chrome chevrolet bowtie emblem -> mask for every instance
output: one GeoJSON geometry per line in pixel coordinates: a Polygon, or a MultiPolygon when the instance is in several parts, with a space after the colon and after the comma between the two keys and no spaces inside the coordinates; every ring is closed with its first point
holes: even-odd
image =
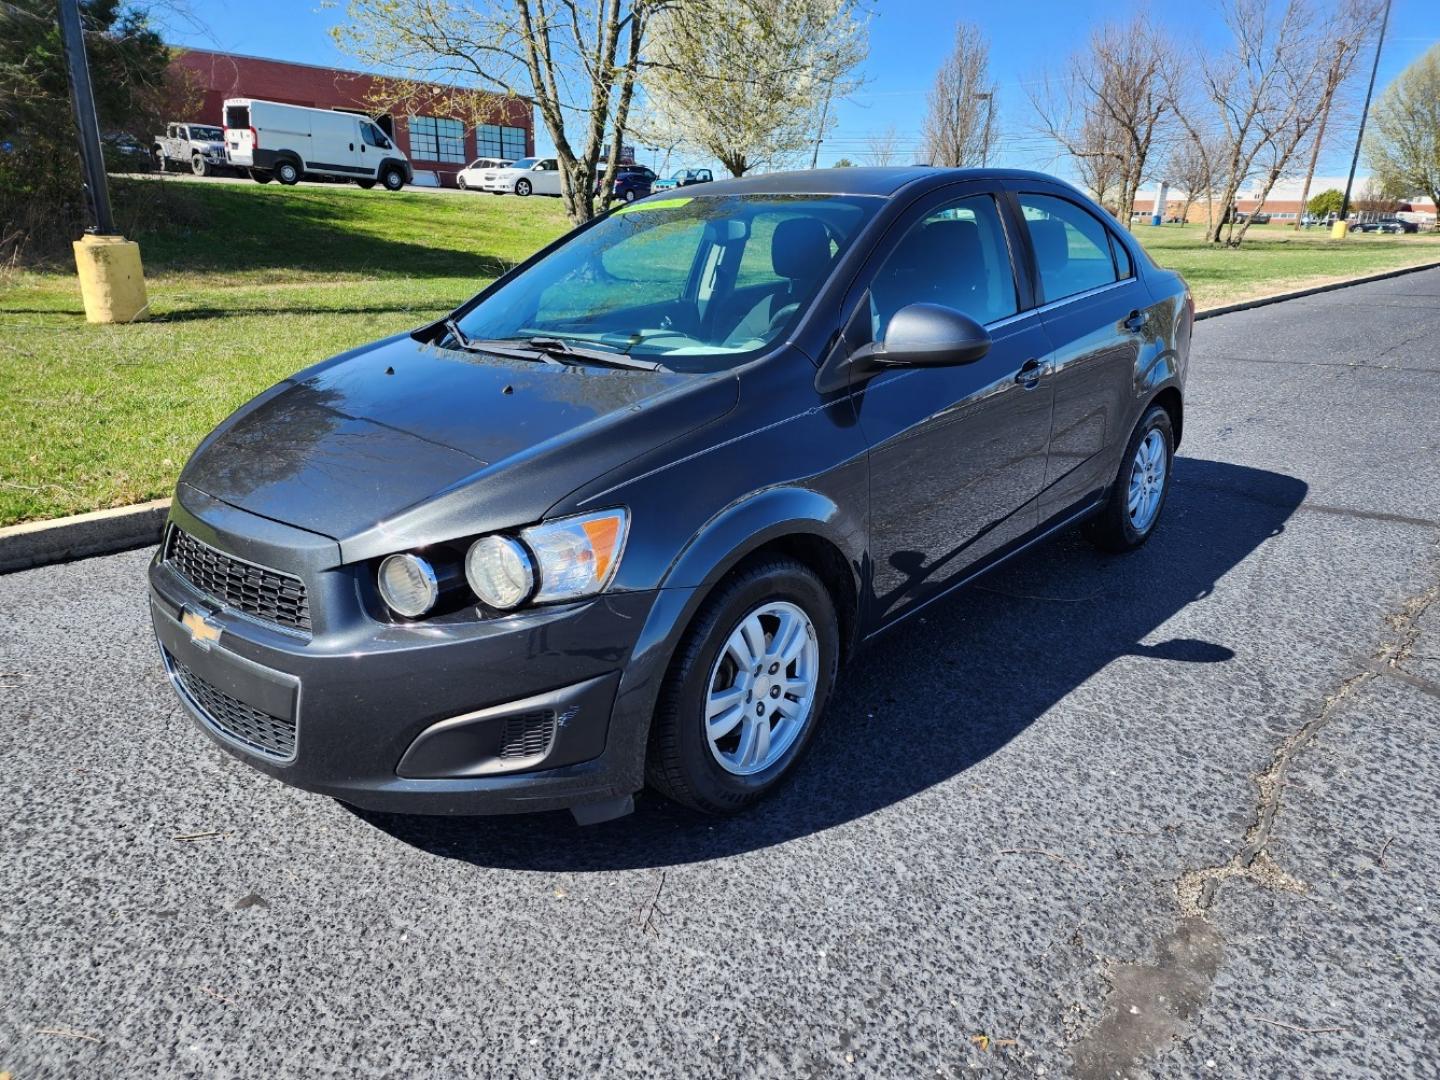
{"type": "Polygon", "coordinates": [[[205,615],[186,609],[182,615],[181,621],[190,634],[192,642],[201,648],[207,650],[220,638],[222,631],[221,626],[213,622],[205,615]]]}

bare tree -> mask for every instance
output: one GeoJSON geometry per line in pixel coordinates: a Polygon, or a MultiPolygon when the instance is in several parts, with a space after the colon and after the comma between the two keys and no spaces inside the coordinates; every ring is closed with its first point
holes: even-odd
{"type": "Polygon", "coordinates": [[[1214,164],[1219,155],[1218,145],[1212,136],[1197,133],[1195,137],[1186,136],[1175,140],[1163,168],[1165,177],[1183,192],[1183,207],[1180,215],[1182,223],[1188,222],[1188,217],[1197,199],[1204,199],[1209,208],[1215,184],[1214,164]]]}
{"type": "Polygon", "coordinates": [[[474,84],[532,105],[540,114],[560,165],[562,199],[572,221],[583,222],[596,213],[595,181],[603,148],[609,142],[606,170],[617,167],[650,20],[673,0],[348,0],[346,23],[332,31],[340,47],[394,77],[399,88],[422,80],[457,86],[474,84]]]}
{"type": "MultiPolygon", "coordinates": [[[[1213,108],[1223,146],[1216,174],[1222,215],[1211,227],[1210,241],[1239,247],[1253,220],[1253,213],[1238,224],[1232,211],[1241,186],[1254,179],[1259,183],[1256,211],[1262,209],[1276,182],[1287,172],[1296,153],[1312,135],[1322,113],[1334,59],[1335,41],[1360,42],[1374,9],[1372,0],[1342,0],[1342,6],[1326,15],[1317,14],[1309,0],[1285,0],[1276,19],[1272,0],[1226,0],[1225,18],[1232,35],[1231,47],[1218,59],[1203,59],[1199,78],[1205,96],[1213,108]]],[[[1356,50],[1346,49],[1337,86],[1351,73],[1356,50]]]]}
{"type": "Polygon", "coordinates": [[[1440,206],[1440,44],[1436,44],[1409,66],[1383,93],[1372,114],[1372,130],[1365,143],[1366,154],[1385,193],[1397,196],[1427,195],[1435,205],[1440,206]]]}
{"type": "Polygon", "coordinates": [[[1087,48],[1072,56],[1060,77],[1047,76],[1031,94],[1043,131],[1073,157],[1087,182],[1098,186],[1097,198],[1113,195],[1116,216],[1128,224],[1139,188],[1147,178],[1152,155],[1166,134],[1162,125],[1172,108],[1165,77],[1177,62],[1167,37],[1146,15],[1138,15],[1125,25],[1108,23],[1092,31],[1087,48]]]}
{"type": "Polygon", "coordinates": [[[895,164],[899,156],[899,137],[895,126],[892,122],[867,140],[869,163],[878,166],[886,166],[895,164]]]}
{"type": "Polygon", "coordinates": [[[717,158],[734,176],[797,159],[834,122],[826,103],[859,85],[853,73],[868,52],[867,29],[858,0],[692,0],[671,5],[655,17],[645,89],[654,128],[675,133],[686,145],[717,158]]]}
{"type": "Polygon", "coordinates": [[[981,164],[988,158],[993,129],[992,117],[997,86],[989,79],[988,64],[989,47],[982,32],[976,25],[961,22],[956,28],[953,49],[937,73],[927,99],[927,114],[922,129],[930,164],[945,167],[967,167],[981,164]]]}

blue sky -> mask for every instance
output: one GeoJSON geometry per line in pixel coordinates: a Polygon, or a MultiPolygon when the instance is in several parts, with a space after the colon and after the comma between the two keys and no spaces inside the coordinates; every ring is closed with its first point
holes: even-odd
{"type": "MultiPolygon", "coordinates": [[[[1025,89],[1046,66],[1056,66],[1083,40],[1099,7],[1066,0],[1041,0],[970,7],[947,0],[875,0],[870,31],[870,55],[861,72],[867,83],[858,93],[836,105],[837,125],[820,151],[820,164],[829,165],[842,156],[863,163],[871,135],[893,124],[905,149],[918,150],[927,88],[950,46],[956,20],[966,17],[978,22],[990,40],[992,73],[999,85],[998,119],[1001,135],[995,163],[1064,171],[1051,146],[1032,131],[1033,113],[1025,89]]],[[[192,21],[170,18],[165,29],[172,43],[310,63],[356,67],[356,62],[336,50],[327,31],[343,17],[343,8],[286,0],[249,0],[242,4],[216,0],[191,0],[192,21]]],[[[1433,0],[1395,0],[1377,87],[1385,83],[1436,41],[1433,0]]],[[[1171,5],[1170,28],[1175,36],[1197,48],[1216,47],[1225,40],[1210,7],[1203,1],[1196,5],[1171,5]]],[[[1344,123],[1329,140],[1319,171],[1325,175],[1345,172],[1354,135],[1354,123],[1344,123]]],[[[543,126],[537,126],[537,139],[542,153],[546,143],[543,126]]],[[[1118,17],[1130,8],[1117,4],[1107,10],[1118,17]]],[[[1367,73],[1374,52],[1367,52],[1362,61],[1367,73]]]]}

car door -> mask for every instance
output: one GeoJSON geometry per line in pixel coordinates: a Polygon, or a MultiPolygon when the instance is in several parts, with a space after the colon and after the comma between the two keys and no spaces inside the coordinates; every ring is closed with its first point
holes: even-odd
{"type": "Polygon", "coordinates": [[[1119,462],[1116,456],[1128,437],[1136,371],[1147,335],[1152,297],[1137,275],[1128,251],[1111,226],[1058,185],[1014,184],[1016,203],[1033,257],[1038,308],[1054,352],[1054,419],[1046,481],[1040,507],[1041,521],[1060,517],[1097,498],[1112,479],[1119,462]]]}
{"type": "Polygon", "coordinates": [[[1016,227],[1003,211],[1000,193],[978,183],[966,183],[930,195],[887,234],[888,249],[872,261],[876,268],[846,325],[846,344],[882,339],[890,317],[909,303],[937,303],[960,310],[988,328],[993,345],[982,359],[962,366],[901,368],[873,377],[858,396],[858,420],[870,446],[871,549],[871,624],[877,626],[894,619],[958,583],[983,562],[1032,532],[1037,522],[1037,499],[1044,482],[1052,403],[1047,337],[1031,306],[1028,284],[1015,273],[1016,227]]]}
{"type": "Polygon", "coordinates": [[[536,164],[535,171],[531,174],[535,192],[542,195],[561,195],[558,165],[557,159],[544,159],[536,164]]]}

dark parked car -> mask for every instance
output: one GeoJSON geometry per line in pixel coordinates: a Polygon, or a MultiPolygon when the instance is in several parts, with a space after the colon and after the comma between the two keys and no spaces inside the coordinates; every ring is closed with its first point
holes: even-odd
{"type": "Polygon", "coordinates": [[[441,321],[352,350],[294,375],[247,403],[204,440],[183,471],[150,579],[152,615],[167,672],[186,709],[219,744],[272,777],[367,808],[469,814],[569,807],[583,823],[624,813],[643,784],[707,812],[737,811],[772,789],[798,761],[822,720],[838,672],[864,643],[1036,542],[1078,523],[1103,550],[1124,551],[1145,543],[1162,512],[1179,437],[1194,306],[1183,280],[1153,263],[1104,211],[1069,185],[1033,172],[915,168],[805,171],[718,182],[686,199],[639,202],[587,223],[512,270],[441,321]]]}
{"type": "Polygon", "coordinates": [[[651,194],[653,184],[657,179],[656,174],[647,167],[639,165],[622,165],[617,168],[613,182],[603,173],[597,183],[597,195],[608,181],[612,186],[614,199],[628,203],[651,194]]]}

